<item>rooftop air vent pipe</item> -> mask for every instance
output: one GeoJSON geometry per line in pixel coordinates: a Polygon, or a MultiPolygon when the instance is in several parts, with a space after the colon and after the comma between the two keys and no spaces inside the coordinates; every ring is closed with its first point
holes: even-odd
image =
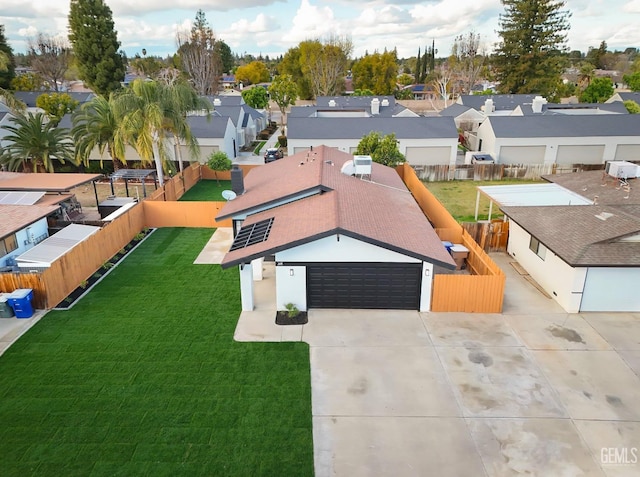
{"type": "Polygon", "coordinates": [[[236,164],[234,164],[231,171],[231,181],[232,189],[238,196],[244,193],[243,170],[236,164]]]}

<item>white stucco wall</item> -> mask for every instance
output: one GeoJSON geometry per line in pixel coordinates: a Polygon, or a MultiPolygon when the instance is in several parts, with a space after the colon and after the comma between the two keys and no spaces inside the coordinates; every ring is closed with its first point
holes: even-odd
{"type": "Polygon", "coordinates": [[[276,266],[276,302],[277,310],[285,310],[288,303],[293,303],[301,311],[307,311],[306,276],[306,266],[276,266]]]}
{"type": "Polygon", "coordinates": [[[586,272],[586,268],[574,268],[570,266],[547,248],[544,260],[535,253],[529,249],[531,235],[514,222],[510,220],[509,229],[509,237],[507,250],[540,286],[560,304],[567,312],[574,313],[579,312],[586,272]]]}
{"type": "Polygon", "coordinates": [[[239,267],[241,295],[241,305],[243,311],[252,311],[254,308],[253,283],[253,272],[251,264],[241,264],[239,267]]]}
{"type": "Polygon", "coordinates": [[[432,290],[433,264],[427,262],[423,262],[422,271],[422,279],[420,303],[420,312],[426,312],[430,311],[432,290]]]}
{"type": "Polygon", "coordinates": [[[420,260],[342,235],[338,238],[337,234],[324,238],[277,253],[275,257],[276,262],[392,262],[419,263],[420,260]]]}
{"type": "Polygon", "coordinates": [[[9,258],[13,258],[20,255],[35,246],[36,244],[35,240],[44,235],[48,235],[48,224],[46,218],[43,218],[21,230],[16,232],[16,239],[18,247],[17,249],[6,255],[0,257],[0,267],[7,266],[7,261],[9,258]]]}

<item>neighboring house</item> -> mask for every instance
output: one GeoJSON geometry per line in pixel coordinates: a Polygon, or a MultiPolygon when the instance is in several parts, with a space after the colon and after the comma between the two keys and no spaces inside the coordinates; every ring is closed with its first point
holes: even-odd
{"type": "Polygon", "coordinates": [[[418,115],[396,101],[393,96],[380,96],[376,97],[366,96],[321,96],[316,99],[316,105],[306,106],[292,107],[287,116],[288,118],[299,117],[347,117],[351,118],[374,117],[418,117],[418,115]]]}
{"type": "MultiPolygon", "coordinates": [[[[243,310],[253,310],[253,280],[254,266],[261,274],[263,257],[273,257],[276,263],[276,303],[280,311],[290,302],[301,310],[312,308],[372,308],[430,310],[433,274],[455,269],[455,264],[419,207],[394,169],[365,160],[364,170],[355,170],[353,156],[330,147],[319,146],[310,153],[299,153],[251,170],[244,181],[243,193],[236,187],[239,196],[225,204],[217,219],[233,218],[235,240],[222,262],[223,269],[239,264],[243,310]],[[363,173],[353,177],[354,172],[363,173]]],[[[232,182],[242,182],[241,170],[232,170],[232,182]]]]}
{"type": "Polygon", "coordinates": [[[479,126],[487,117],[484,113],[465,105],[455,103],[439,112],[439,116],[446,117],[453,117],[456,127],[465,131],[477,131],[479,126]]]}
{"type": "Polygon", "coordinates": [[[540,286],[568,312],[584,312],[588,311],[613,312],[619,311],[640,312],[640,297],[637,287],[640,282],[640,190],[637,178],[629,179],[627,187],[611,175],[603,175],[602,171],[585,172],[544,176],[549,180],[589,199],[594,199],[595,205],[532,206],[528,207],[501,207],[510,222],[509,228],[508,251],[540,286]]]}
{"type": "MultiPolygon", "coordinates": [[[[207,162],[209,157],[213,152],[220,151],[225,152],[230,159],[235,158],[239,147],[237,143],[237,130],[230,117],[213,115],[209,118],[202,116],[188,116],[187,121],[191,129],[192,134],[197,138],[200,151],[199,162],[203,164],[207,162]]],[[[196,158],[191,157],[187,146],[183,144],[181,146],[183,161],[196,161],[196,158]]]]}
{"type": "Polygon", "coordinates": [[[47,217],[57,212],[60,207],[56,205],[9,205],[0,203],[0,239],[0,268],[15,264],[15,257],[27,251],[48,236],[48,226],[47,217]]]}
{"type": "Polygon", "coordinates": [[[470,146],[474,150],[491,155],[498,164],[556,164],[560,165],[583,164],[602,164],[606,161],[615,160],[638,160],[640,156],[640,115],[623,114],[574,116],[559,114],[558,115],[500,116],[490,116],[479,126],[476,137],[470,137],[470,146]]]}
{"type": "Polygon", "coordinates": [[[412,84],[414,85],[409,85],[402,88],[404,90],[410,90],[413,96],[413,100],[425,100],[429,99],[433,100],[438,99],[439,94],[435,90],[432,85],[420,84],[412,84]]]}
{"type": "MultiPolygon", "coordinates": [[[[54,91],[44,91],[30,92],[18,91],[14,93],[15,98],[23,102],[27,107],[27,111],[33,113],[42,112],[42,109],[37,107],[36,102],[38,97],[43,94],[51,94],[56,92],[54,91]]],[[[79,103],[79,106],[91,100],[96,95],[92,92],[60,92],[68,95],[79,103]]]]}
{"type": "Polygon", "coordinates": [[[231,89],[235,87],[236,85],[236,80],[235,75],[223,75],[221,79],[221,83],[223,87],[223,89],[231,89]]]}
{"type": "Polygon", "coordinates": [[[629,114],[627,109],[621,102],[605,103],[565,103],[561,104],[555,103],[548,103],[544,102],[538,110],[535,109],[534,104],[526,104],[519,106],[512,112],[512,116],[533,115],[537,114],[548,115],[556,114],[575,115],[614,114],[629,114]]]}
{"type": "Polygon", "coordinates": [[[295,153],[307,150],[312,147],[327,145],[348,153],[354,153],[362,137],[374,131],[380,132],[384,135],[394,133],[398,142],[398,148],[411,165],[455,164],[458,140],[458,133],[453,119],[448,117],[377,117],[289,117],[287,131],[289,152],[295,153]]]}
{"type": "Polygon", "coordinates": [[[633,101],[640,104],[640,92],[616,92],[612,97],[608,99],[605,103],[623,102],[628,100],[633,101]]]}
{"type": "Polygon", "coordinates": [[[241,96],[217,96],[211,98],[214,109],[212,116],[230,117],[236,129],[236,144],[238,148],[242,147],[250,143],[256,139],[257,133],[266,127],[267,121],[265,113],[257,110],[246,104],[241,96]]]}
{"type": "Polygon", "coordinates": [[[497,94],[495,95],[461,95],[457,98],[456,103],[465,106],[469,107],[482,112],[488,115],[509,115],[519,106],[526,104],[532,104],[534,99],[538,95],[532,94],[497,94]]]}

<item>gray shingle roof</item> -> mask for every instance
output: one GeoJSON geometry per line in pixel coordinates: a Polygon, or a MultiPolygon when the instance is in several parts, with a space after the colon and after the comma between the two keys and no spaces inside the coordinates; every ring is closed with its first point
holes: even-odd
{"type": "Polygon", "coordinates": [[[445,117],[456,117],[474,108],[456,103],[455,103],[439,112],[439,115],[445,117]]]}
{"type": "Polygon", "coordinates": [[[590,137],[613,136],[637,136],[640,141],[640,115],[614,115],[598,114],[596,115],[582,115],[578,116],[564,115],[509,116],[489,116],[487,120],[491,125],[497,138],[541,137],[590,137]]]}
{"type": "Polygon", "coordinates": [[[191,129],[193,136],[197,138],[224,138],[226,131],[228,122],[230,119],[226,116],[212,116],[208,118],[205,116],[188,116],[187,121],[191,129]]]}
{"type": "Polygon", "coordinates": [[[513,110],[519,105],[531,103],[537,95],[533,94],[515,94],[511,95],[461,95],[459,101],[464,105],[480,111],[482,106],[484,106],[487,99],[492,99],[496,111],[505,110],[513,110]]]}
{"type": "Polygon", "coordinates": [[[288,138],[293,139],[359,139],[373,131],[378,131],[384,134],[395,133],[398,139],[422,139],[445,138],[457,138],[458,134],[453,118],[449,117],[411,117],[383,118],[379,117],[361,118],[298,118],[291,118],[288,124],[288,138]]]}
{"type": "MultiPolygon", "coordinates": [[[[581,114],[604,114],[608,113],[629,114],[623,103],[619,102],[614,102],[612,103],[577,103],[565,104],[551,103],[543,104],[542,109],[542,114],[571,114],[572,111],[581,114]]],[[[526,104],[519,107],[525,115],[541,114],[539,113],[534,113],[531,104],[526,104]]]]}
{"type": "Polygon", "coordinates": [[[619,207],[590,205],[586,206],[511,207],[506,207],[502,209],[507,216],[546,246],[550,250],[571,266],[640,266],[640,242],[622,242],[620,238],[640,233],[640,206],[631,206],[619,207]]]}

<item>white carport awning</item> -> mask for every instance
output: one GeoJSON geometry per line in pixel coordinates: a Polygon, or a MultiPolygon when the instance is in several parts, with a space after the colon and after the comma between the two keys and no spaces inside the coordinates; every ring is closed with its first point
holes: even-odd
{"type": "Polygon", "coordinates": [[[81,242],[98,231],[100,227],[77,224],[71,224],[27,251],[16,258],[17,265],[21,267],[27,267],[31,266],[40,267],[49,267],[55,261],[81,242]]]}
{"type": "Polygon", "coordinates": [[[480,195],[484,194],[490,199],[489,220],[491,219],[492,207],[494,202],[501,206],[543,206],[566,205],[592,205],[592,201],[555,183],[542,183],[540,184],[532,184],[493,186],[478,186],[475,213],[475,220],[477,221],[478,215],[480,195]]]}

